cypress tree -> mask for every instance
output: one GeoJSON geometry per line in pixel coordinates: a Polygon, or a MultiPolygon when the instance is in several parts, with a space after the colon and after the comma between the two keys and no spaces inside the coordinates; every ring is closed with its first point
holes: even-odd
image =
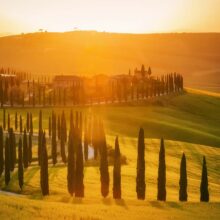
{"type": "Polygon", "coordinates": [[[56,116],[54,112],[52,114],[52,145],[51,152],[53,164],[54,166],[57,162],[57,149],[56,134],[56,116]]]}
{"type": "Polygon", "coordinates": [[[99,126],[100,138],[100,142],[99,140],[100,146],[99,145],[100,153],[100,171],[101,189],[101,193],[103,197],[106,197],[108,195],[109,191],[109,176],[108,165],[107,148],[106,140],[104,130],[103,125],[101,122],[99,126]]]}
{"type": "Polygon", "coordinates": [[[32,135],[33,134],[29,133],[29,139],[28,152],[28,159],[30,165],[32,161],[32,135]]]}
{"type": "Polygon", "coordinates": [[[4,107],[3,112],[3,128],[5,131],[6,127],[6,111],[4,107]]]}
{"type": "Polygon", "coordinates": [[[138,140],[138,148],[137,165],[137,171],[136,184],[136,188],[137,198],[143,200],[145,199],[145,191],[146,187],[145,180],[145,151],[144,134],[144,129],[142,128],[140,128],[138,140]]]}
{"type": "Polygon", "coordinates": [[[8,113],[8,132],[10,128],[10,113],[8,113]]]}
{"type": "Polygon", "coordinates": [[[66,162],[66,155],[65,150],[66,134],[66,128],[65,115],[63,110],[62,116],[62,120],[60,132],[60,140],[61,154],[62,160],[65,164],[66,162]]]}
{"type": "Polygon", "coordinates": [[[41,160],[41,153],[42,149],[41,151],[42,145],[42,140],[43,132],[44,131],[40,130],[38,132],[38,163],[40,166],[41,160]]]}
{"type": "Polygon", "coordinates": [[[33,120],[32,113],[30,113],[30,134],[33,135],[33,120]]]}
{"type": "Polygon", "coordinates": [[[84,133],[84,158],[86,162],[88,159],[88,130],[86,122],[86,118],[85,120],[84,133]]]}
{"type": "Polygon", "coordinates": [[[166,201],[166,169],[165,158],[165,154],[164,141],[162,137],[161,142],[161,143],[159,155],[159,159],[158,176],[158,189],[157,200],[164,201],[166,201]]]}
{"type": "Polygon", "coordinates": [[[8,137],[6,137],[5,144],[5,184],[8,185],[10,181],[10,154],[9,141],[8,137]]]}
{"type": "Polygon", "coordinates": [[[78,143],[78,145],[76,151],[76,172],[75,176],[76,174],[75,191],[75,196],[78,197],[84,197],[84,185],[83,180],[84,176],[83,171],[84,168],[83,159],[82,144],[80,140],[78,143]]]}
{"type": "Polygon", "coordinates": [[[18,176],[20,189],[22,190],[23,184],[23,162],[22,147],[22,141],[20,137],[19,141],[18,150],[18,176]]]}
{"type": "Polygon", "coordinates": [[[13,171],[15,166],[16,160],[16,146],[15,139],[15,135],[12,128],[10,128],[9,131],[9,141],[10,157],[10,171],[13,171]]]}
{"type": "Polygon", "coordinates": [[[48,158],[46,145],[46,141],[45,132],[42,134],[42,138],[41,157],[40,168],[41,166],[40,173],[40,179],[41,189],[43,196],[48,195],[49,195],[49,190],[48,173],[48,158]]]}
{"type": "Polygon", "coordinates": [[[207,172],[206,159],[204,155],[203,157],[203,162],[202,173],[201,177],[200,192],[200,201],[203,202],[209,202],[209,197],[208,182],[208,176],[207,172]]]}
{"type": "Polygon", "coordinates": [[[115,144],[114,160],[113,177],[113,198],[116,199],[121,199],[121,159],[120,150],[119,146],[118,137],[116,137],[115,144]]]}
{"type": "Polygon", "coordinates": [[[60,115],[58,115],[57,129],[58,134],[58,138],[60,141],[61,135],[61,128],[60,119],[60,115]]]}
{"type": "Polygon", "coordinates": [[[1,125],[0,128],[0,178],[2,174],[4,169],[4,162],[3,147],[3,143],[4,145],[3,140],[3,129],[1,125]]]}
{"type": "Polygon", "coordinates": [[[29,127],[30,123],[29,116],[29,112],[27,112],[26,121],[26,127],[28,133],[29,131],[29,129],[30,125],[29,127]]]}
{"type": "Polygon", "coordinates": [[[69,135],[68,152],[68,160],[67,173],[68,191],[72,197],[75,190],[75,160],[74,143],[73,134],[73,130],[70,130],[69,135]]]}
{"type": "Polygon", "coordinates": [[[42,111],[40,109],[39,116],[39,130],[40,130],[44,129],[42,127],[42,111]]]}
{"type": "Polygon", "coordinates": [[[15,114],[15,129],[17,132],[18,124],[18,120],[17,111],[15,114]]]}
{"type": "Polygon", "coordinates": [[[23,139],[23,162],[24,168],[28,168],[28,161],[29,163],[28,157],[29,153],[28,149],[27,136],[26,129],[24,130],[23,139]]]}
{"type": "Polygon", "coordinates": [[[22,123],[23,125],[22,120],[22,116],[20,114],[20,133],[24,132],[23,131],[23,126],[22,123]]]}
{"type": "Polygon", "coordinates": [[[183,152],[182,156],[180,168],[180,174],[179,187],[180,185],[179,194],[179,201],[187,201],[187,175],[186,162],[186,158],[184,153],[183,152]]]}
{"type": "Polygon", "coordinates": [[[51,117],[49,117],[48,128],[49,137],[51,137],[51,117]]]}

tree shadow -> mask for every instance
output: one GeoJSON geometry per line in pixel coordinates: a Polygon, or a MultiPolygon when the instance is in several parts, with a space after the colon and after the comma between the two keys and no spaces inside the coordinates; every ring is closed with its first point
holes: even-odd
{"type": "Polygon", "coordinates": [[[72,203],[75,204],[83,204],[83,198],[75,197],[74,196],[72,203]]]}
{"type": "Polygon", "coordinates": [[[166,207],[165,206],[166,202],[154,201],[149,201],[149,204],[153,207],[161,209],[165,209],[166,207]]]}
{"type": "Polygon", "coordinates": [[[104,205],[112,205],[112,201],[111,198],[102,198],[102,201],[104,205]]]}
{"type": "Polygon", "coordinates": [[[115,199],[116,206],[117,205],[122,206],[126,209],[128,209],[128,208],[127,204],[126,204],[124,199],[115,199]]]}

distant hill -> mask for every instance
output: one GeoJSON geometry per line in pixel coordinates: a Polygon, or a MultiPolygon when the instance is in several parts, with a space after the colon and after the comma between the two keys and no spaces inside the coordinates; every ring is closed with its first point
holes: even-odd
{"type": "Polygon", "coordinates": [[[152,66],[153,73],[158,73],[158,74],[176,71],[183,74],[187,83],[212,84],[220,84],[220,33],[202,33],[162,34],[122,34],[86,31],[74,31],[76,32],[56,33],[37,33],[3,37],[0,38],[0,66],[11,67],[21,70],[29,71],[34,73],[69,74],[71,73],[84,75],[101,74],[115,74],[128,73],[129,68],[133,69],[143,64],[152,66]]]}

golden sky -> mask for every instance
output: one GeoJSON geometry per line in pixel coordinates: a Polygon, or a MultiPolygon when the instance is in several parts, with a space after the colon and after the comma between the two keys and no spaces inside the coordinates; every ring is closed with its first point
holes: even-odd
{"type": "Polygon", "coordinates": [[[92,30],[114,32],[141,33],[162,32],[220,32],[220,0],[0,0],[0,34],[7,33],[35,32],[40,29],[44,29],[48,31],[70,31],[75,29],[86,30],[92,30]]]}

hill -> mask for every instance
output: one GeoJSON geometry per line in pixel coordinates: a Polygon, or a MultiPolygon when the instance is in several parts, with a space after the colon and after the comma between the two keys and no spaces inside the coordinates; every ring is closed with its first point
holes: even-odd
{"type": "MultiPolygon", "coordinates": [[[[54,167],[50,162],[49,168],[50,190],[50,196],[42,198],[40,190],[39,169],[35,161],[25,172],[25,184],[22,192],[18,189],[17,170],[13,172],[9,186],[5,188],[3,175],[0,179],[0,188],[17,193],[18,195],[4,193],[0,191],[0,219],[40,219],[44,218],[51,219],[83,219],[87,220],[102,219],[172,219],[220,219],[220,192],[219,187],[220,171],[220,140],[219,135],[220,131],[219,124],[220,118],[218,109],[220,108],[220,98],[219,94],[188,89],[187,93],[180,96],[173,95],[137,104],[127,105],[118,105],[83,107],[73,109],[85,112],[95,112],[103,117],[107,135],[107,141],[109,145],[114,146],[114,137],[119,134],[119,141],[122,154],[126,155],[128,164],[122,166],[122,200],[116,202],[112,197],[112,166],[109,167],[110,175],[110,195],[103,200],[100,193],[100,186],[99,167],[86,166],[84,171],[85,199],[72,198],[67,194],[66,180],[67,167],[60,162],[54,167]],[[145,128],[146,160],[146,201],[140,201],[136,200],[135,186],[137,147],[137,135],[140,125],[145,128]],[[165,139],[167,179],[167,203],[156,202],[159,139],[162,135],[165,139]],[[185,152],[187,160],[189,202],[185,203],[178,202],[179,172],[180,161],[182,152],[185,152]],[[199,190],[203,155],[206,155],[209,181],[210,203],[199,203],[199,190]]],[[[25,117],[27,110],[33,111],[34,126],[37,130],[39,109],[10,109],[11,116],[16,110],[25,117]]],[[[47,130],[48,122],[48,116],[51,110],[47,108],[43,110],[43,127],[47,130]]],[[[37,155],[37,146],[34,141],[33,153],[37,155]]],[[[60,113],[62,109],[58,108],[54,110],[60,113]]],[[[69,113],[70,108],[64,110],[69,113]]],[[[48,153],[50,149],[48,144],[48,153]]]]}
{"type": "Polygon", "coordinates": [[[158,74],[170,72],[178,72],[184,75],[186,84],[198,88],[205,88],[210,90],[219,91],[220,77],[220,34],[216,33],[206,33],[158,34],[120,34],[99,32],[79,31],[74,32],[58,33],[37,33],[3,37],[0,38],[0,65],[5,66],[40,74],[44,73],[51,74],[67,74],[76,73],[81,75],[104,74],[115,74],[128,73],[128,69],[133,69],[140,66],[143,63],[152,67],[153,73],[158,74]]]}

